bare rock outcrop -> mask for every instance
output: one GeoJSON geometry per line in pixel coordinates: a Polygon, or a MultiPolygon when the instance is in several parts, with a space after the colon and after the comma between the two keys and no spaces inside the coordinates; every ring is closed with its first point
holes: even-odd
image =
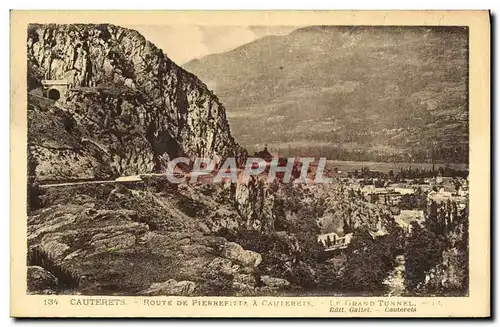
{"type": "Polygon", "coordinates": [[[223,256],[228,259],[238,262],[245,266],[256,267],[262,262],[262,255],[253,251],[243,249],[239,244],[232,242],[227,242],[223,248],[223,256]]]}
{"type": "Polygon", "coordinates": [[[288,287],[290,284],[290,282],[284,279],[280,278],[273,277],[265,275],[264,275],[260,277],[260,279],[264,285],[269,287],[276,288],[281,288],[288,287]]]}
{"type": "Polygon", "coordinates": [[[242,225],[246,228],[260,231],[273,230],[276,217],[275,202],[276,193],[275,186],[269,184],[261,178],[250,178],[248,182],[244,183],[237,183],[233,191],[234,201],[238,212],[242,218],[244,223],[242,225]]]}

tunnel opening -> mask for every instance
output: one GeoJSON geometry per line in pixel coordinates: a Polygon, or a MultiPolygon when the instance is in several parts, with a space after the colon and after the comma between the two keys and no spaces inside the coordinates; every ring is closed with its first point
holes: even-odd
{"type": "Polygon", "coordinates": [[[52,100],[59,100],[60,98],[60,92],[56,89],[50,89],[48,92],[48,98],[52,100]]]}

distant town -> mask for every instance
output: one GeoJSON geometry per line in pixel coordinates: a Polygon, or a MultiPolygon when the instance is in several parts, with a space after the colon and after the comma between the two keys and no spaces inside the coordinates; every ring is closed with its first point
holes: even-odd
{"type": "MultiPolygon", "coordinates": [[[[390,210],[396,223],[407,233],[411,233],[412,222],[423,223],[426,213],[430,206],[434,205],[455,206],[458,211],[464,210],[468,205],[469,188],[468,171],[445,168],[426,170],[413,170],[409,167],[396,172],[383,173],[365,168],[358,170],[346,172],[341,172],[334,168],[334,172],[342,184],[346,186],[347,191],[371,203],[387,206],[390,210]]],[[[318,241],[328,250],[334,250],[346,248],[352,238],[352,234],[339,235],[334,232],[318,235],[318,241]]],[[[378,231],[379,235],[383,235],[384,231],[378,231]]]]}

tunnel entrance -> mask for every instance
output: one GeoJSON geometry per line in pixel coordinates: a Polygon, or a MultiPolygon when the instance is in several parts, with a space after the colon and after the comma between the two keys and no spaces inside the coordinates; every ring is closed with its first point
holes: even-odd
{"type": "Polygon", "coordinates": [[[65,103],[67,94],[69,87],[68,81],[64,80],[42,80],[43,90],[43,95],[52,100],[58,100],[65,103]]]}
{"type": "Polygon", "coordinates": [[[60,98],[60,92],[56,89],[50,89],[48,92],[48,98],[52,100],[59,100],[60,98]]]}

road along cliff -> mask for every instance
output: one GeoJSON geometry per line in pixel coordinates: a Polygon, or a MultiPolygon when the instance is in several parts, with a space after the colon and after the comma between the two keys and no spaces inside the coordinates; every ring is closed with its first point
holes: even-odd
{"type": "Polygon", "coordinates": [[[167,160],[182,155],[188,156],[211,157],[215,154],[224,157],[241,155],[244,151],[235,141],[231,134],[224,107],[213,93],[194,75],[185,71],[169,59],[162,51],[136,31],[107,24],[96,25],[88,24],[56,25],[31,24],[28,29],[27,50],[28,54],[29,128],[29,150],[38,162],[37,173],[43,179],[68,178],[74,176],[90,178],[100,175],[129,175],[161,170],[167,160]],[[63,81],[68,86],[63,90],[51,90],[46,87],[50,81],[63,81]],[[75,164],[75,159],[86,164],[75,164]]]}

